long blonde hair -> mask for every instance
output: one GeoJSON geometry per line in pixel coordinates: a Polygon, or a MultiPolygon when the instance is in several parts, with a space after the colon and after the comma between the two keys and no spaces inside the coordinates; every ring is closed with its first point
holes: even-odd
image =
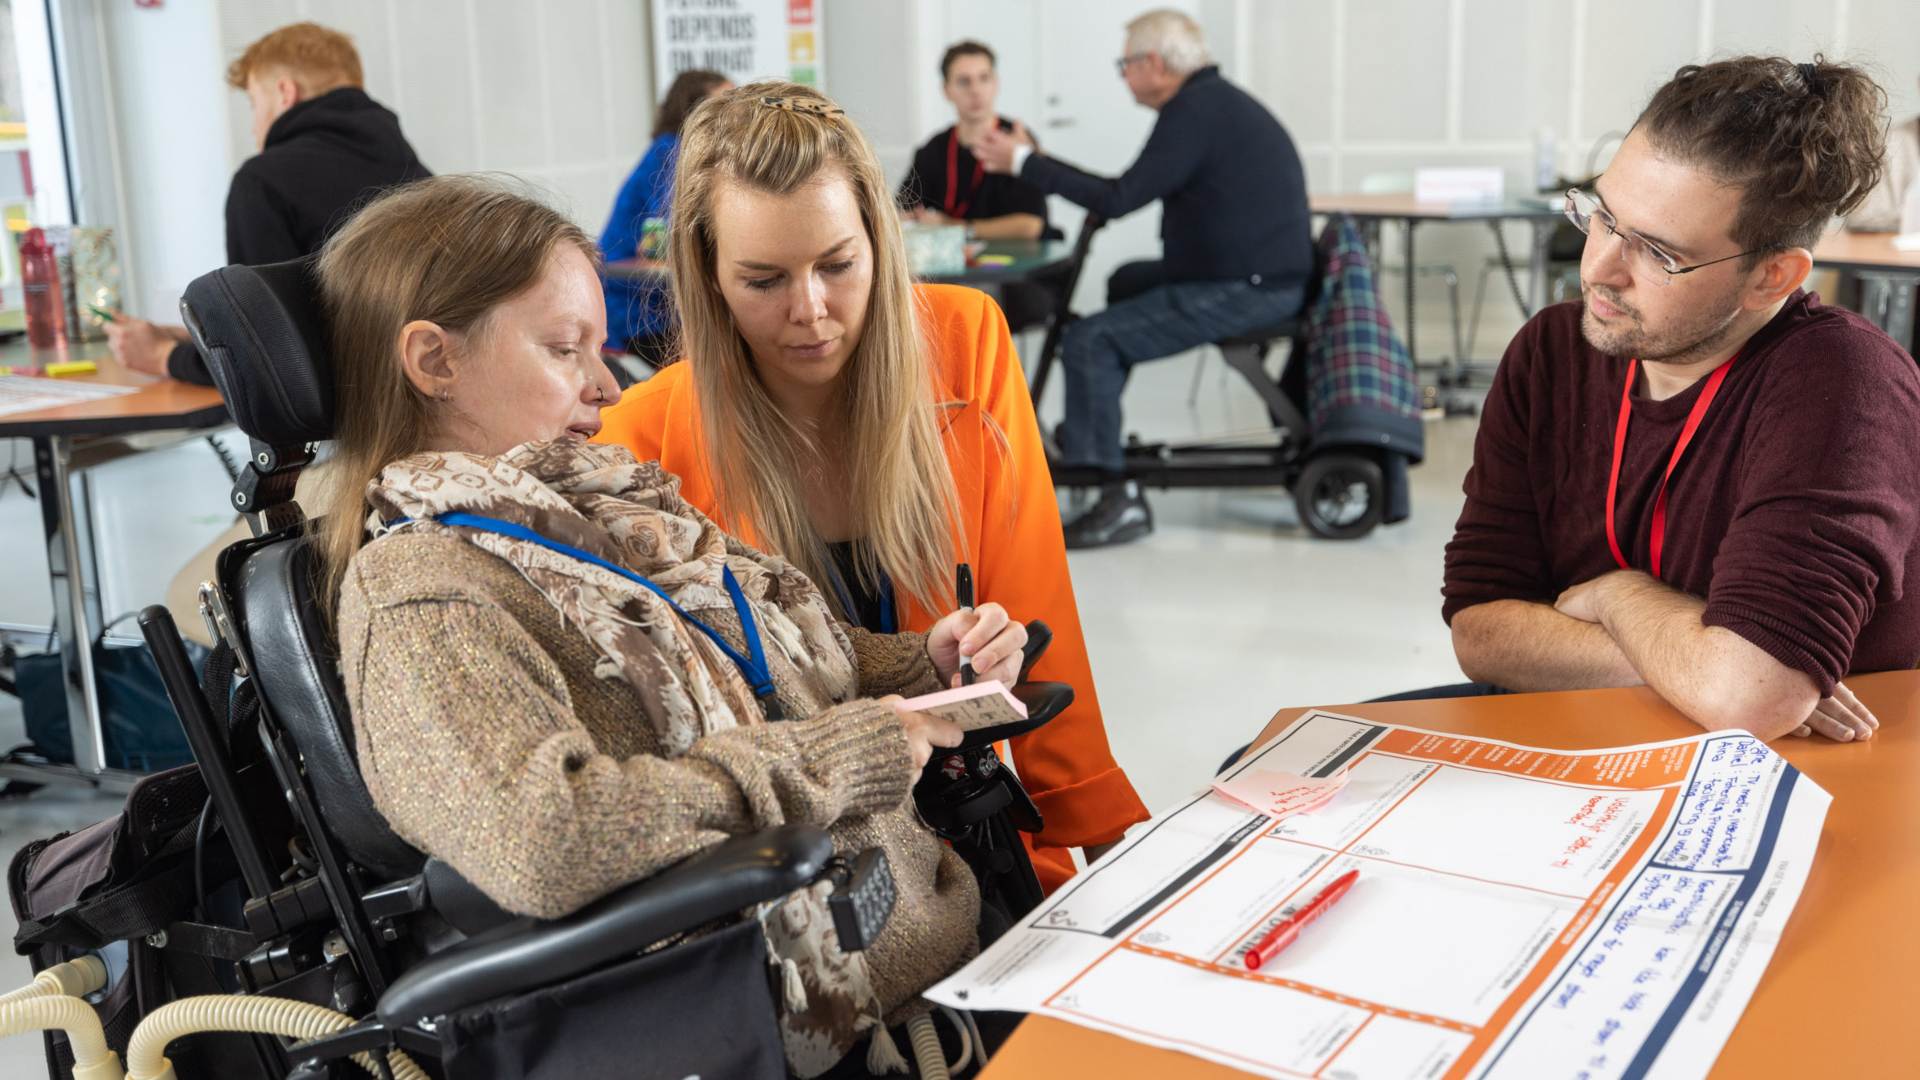
{"type": "MultiPolygon", "coordinates": [[[[850,507],[860,545],[859,577],[871,589],[883,570],[922,610],[939,612],[951,597],[958,499],[938,424],[942,403],[919,330],[903,241],[882,166],[864,135],[829,99],[807,86],[762,81],[735,89],[701,104],[682,131],[670,221],[670,247],[683,355],[692,368],[707,447],[707,465],[719,497],[718,518],[736,534],[751,529],[756,542],[790,560],[817,583],[833,580],[827,549],[807,508],[797,462],[818,456],[817,440],[783,413],[767,392],[718,284],[712,212],[716,186],[729,181],[780,197],[791,193],[832,169],[847,178],[859,206],[874,250],[873,278],[864,327],[841,378],[850,507]]],[[[838,590],[827,590],[838,608],[838,590]]]]}
{"type": "Polygon", "coordinates": [[[335,445],[323,499],[326,518],[319,537],[322,606],[331,611],[350,560],[363,543],[367,485],[388,465],[425,449],[431,429],[428,398],[405,377],[399,350],[400,330],[413,320],[432,321],[470,344],[485,328],[491,311],[534,285],[559,247],[571,244],[599,266],[598,251],[588,235],[556,211],[501,178],[447,175],[411,183],[370,203],[327,242],[318,265],[321,305],[331,329],[331,354],[336,393],[335,445]]]}

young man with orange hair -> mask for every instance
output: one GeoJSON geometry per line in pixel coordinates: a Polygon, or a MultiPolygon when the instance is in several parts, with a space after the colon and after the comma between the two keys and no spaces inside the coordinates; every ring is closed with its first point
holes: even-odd
{"type": "MultiPolygon", "coordinates": [[[[242,164],[232,181],[225,209],[227,254],[230,264],[258,265],[289,260],[313,253],[365,198],[378,190],[431,175],[402,134],[397,116],[365,94],[360,59],[350,37],[317,24],[305,21],[277,29],[252,44],[227,70],[226,81],[249,96],[257,154],[242,164]]],[[[156,324],[120,314],[106,327],[115,356],[132,369],[207,385],[212,381],[182,327],[156,324]]]]}

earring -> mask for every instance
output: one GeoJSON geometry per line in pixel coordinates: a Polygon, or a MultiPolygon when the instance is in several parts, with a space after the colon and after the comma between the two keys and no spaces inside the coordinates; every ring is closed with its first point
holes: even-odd
{"type": "Polygon", "coordinates": [[[440,387],[437,391],[437,399],[444,403],[450,401],[450,393],[446,387],[440,387]]]}

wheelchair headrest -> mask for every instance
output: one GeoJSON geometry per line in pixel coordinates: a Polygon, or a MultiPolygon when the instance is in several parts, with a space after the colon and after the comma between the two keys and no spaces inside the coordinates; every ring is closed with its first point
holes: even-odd
{"type": "Polygon", "coordinates": [[[333,438],[334,394],[329,345],[319,308],[315,258],[259,266],[228,266],[201,276],[188,285],[181,302],[182,316],[238,427],[257,442],[276,447],[294,446],[333,438]]]}

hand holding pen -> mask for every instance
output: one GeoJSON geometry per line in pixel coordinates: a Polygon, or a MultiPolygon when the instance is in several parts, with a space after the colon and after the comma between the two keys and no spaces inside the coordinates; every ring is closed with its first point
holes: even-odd
{"type": "Polygon", "coordinates": [[[1003,607],[991,602],[974,607],[970,569],[963,564],[956,582],[957,610],[938,621],[928,632],[927,649],[942,683],[949,687],[970,684],[975,677],[997,679],[1009,687],[1017,683],[1028,634],[1023,624],[1013,621],[1003,607]]]}

